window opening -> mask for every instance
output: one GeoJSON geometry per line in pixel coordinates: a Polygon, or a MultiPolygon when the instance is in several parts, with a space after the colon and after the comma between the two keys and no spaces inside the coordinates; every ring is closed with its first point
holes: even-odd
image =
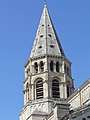
{"type": "Polygon", "coordinates": [[[67,74],[69,77],[69,68],[67,68],[67,74]]]}
{"type": "Polygon", "coordinates": [[[36,99],[40,99],[43,98],[43,82],[44,81],[40,80],[36,83],[36,99]]]}
{"type": "Polygon", "coordinates": [[[34,65],[35,73],[38,73],[38,66],[37,61],[34,65]]]}
{"type": "Polygon", "coordinates": [[[52,60],[50,63],[50,71],[54,71],[54,64],[52,60]]]}
{"type": "Polygon", "coordinates": [[[59,72],[59,62],[56,62],[56,72],[59,72]]]}
{"type": "Polygon", "coordinates": [[[67,85],[67,97],[71,96],[70,95],[70,89],[68,83],[67,85]]]}
{"type": "Polygon", "coordinates": [[[27,78],[30,73],[30,65],[26,72],[27,76],[27,78]]]}
{"type": "Polygon", "coordinates": [[[50,45],[51,49],[52,48],[56,47],[54,45],[50,45]]]}
{"type": "Polygon", "coordinates": [[[64,71],[66,74],[66,63],[64,66],[64,71]]]}
{"type": "Polygon", "coordinates": [[[50,34],[47,35],[50,37],[52,37],[52,35],[50,34]]]}
{"type": "Polygon", "coordinates": [[[37,47],[40,48],[42,48],[42,46],[37,47]]]}
{"type": "Polygon", "coordinates": [[[43,36],[44,35],[40,35],[41,39],[43,36]]]}
{"type": "Polygon", "coordinates": [[[86,118],[81,119],[84,120],[86,120],[86,118]]]}
{"type": "Polygon", "coordinates": [[[40,65],[40,71],[43,72],[44,70],[44,64],[41,60],[40,65]]]}
{"type": "Polygon", "coordinates": [[[55,98],[60,98],[59,83],[59,81],[57,80],[53,80],[52,83],[52,97],[55,98]]]}
{"type": "Polygon", "coordinates": [[[86,117],[90,119],[90,116],[88,116],[86,117]]]}

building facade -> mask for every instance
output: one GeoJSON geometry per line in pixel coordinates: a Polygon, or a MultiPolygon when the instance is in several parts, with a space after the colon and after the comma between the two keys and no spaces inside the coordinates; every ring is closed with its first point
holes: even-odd
{"type": "MultiPolygon", "coordinates": [[[[20,120],[66,120],[70,119],[77,118],[77,113],[73,110],[80,109],[79,111],[85,108],[84,104],[87,106],[89,104],[89,100],[87,99],[83,100],[87,95],[87,91],[90,91],[90,80],[87,81],[89,82],[83,86],[85,87],[82,87],[74,92],[74,85],[72,77],[71,68],[71,64],[70,60],[66,57],[61,44],[59,40],[54,27],[50,16],[47,7],[46,3],[45,1],[43,11],[36,35],[32,49],[30,56],[28,60],[25,65],[25,73],[24,88],[23,92],[24,94],[24,106],[20,114],[20,120]],[[86,105],[85,102],[87,102],[88,100],[88,104],[86,105]],[[76,115],[76,118],[72,117],[76,115]],[[83,96],[83,92],[85,93],[83,96]],[[79,107],[84,106],[81,108],[79,107]]],[[[88,92],[88,97],[90,97],[90,93],[88,92]]],[[[89,117],[89,114],[85,116],[89,117]]],[[[90,113],[90,112],[87,112],[87,114],[90,113]]]]}

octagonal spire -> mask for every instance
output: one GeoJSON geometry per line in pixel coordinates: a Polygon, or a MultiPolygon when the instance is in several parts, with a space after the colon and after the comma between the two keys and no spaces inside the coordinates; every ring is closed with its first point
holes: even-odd
{"type": "Polygon", "coordinates": [[[38,28],[34,42],[30,57],[35,57],[43,55],[54,55],[65,56],[63,49],[60,42],[58,38],[54,27],[48,11],[46,3],[46,0],[44,0],[44,7],[40,22],[40,23],[38,27],[38,28]]]}

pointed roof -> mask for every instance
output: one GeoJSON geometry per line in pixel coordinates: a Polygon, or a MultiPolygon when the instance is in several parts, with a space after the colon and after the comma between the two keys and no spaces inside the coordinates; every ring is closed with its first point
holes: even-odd
{"type": "Polygon", "coordinates": [[[33,46],[30,57],[33,58],[31,57],[35,57],[43,55],[57,55],[61,56],[61,55],[65,56],[63,49],[60,42],[58,38],[54,27],[51,19],[47,8],[46,1],[44,1],[44,7],[40,22],[40,24],[39,24],[35,40],[33,46]]]}

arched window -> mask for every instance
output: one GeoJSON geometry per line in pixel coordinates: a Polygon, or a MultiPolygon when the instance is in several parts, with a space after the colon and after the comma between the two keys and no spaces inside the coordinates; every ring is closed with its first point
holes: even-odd
{"type": "Polygon", "coordinates": [[[54,71],[54,64],[52,60],[50,63],[50,71],[54,71]]]}
{"type": "Polygon", "coordinates": [[[55,98],[60,98],[60,94],[59,85],[59,81],[57,80],[53,80],[52,83],[52,97],[55,98]]]}
{"type": "Polygon", "coordinates": [[[59,62],[57,60],[56,65],[56,72],[59,72],[59,62]]]}
{"type": "Polygon", "coordinates": [[[42,60],[40,63],[40,72],[43,72],[44,70],[44,64],[42,60]]]}
{"type": "Polygon", "coordinates": [[[29,84],[27,82],[26,87],[26,102],[28,102],[29,98],[29,84]]]}
{"type": "Polygon", "coordinates": [[[36,82],[36,99],[40,99],[43,98],[43,82],[44,81],[40,80],[36,82]]]}
{"type": "Polygon", "coordinates": [[[38,73],[38,65],[36,61],[34,64],[34,67],[35,73],[38,73]]]}

